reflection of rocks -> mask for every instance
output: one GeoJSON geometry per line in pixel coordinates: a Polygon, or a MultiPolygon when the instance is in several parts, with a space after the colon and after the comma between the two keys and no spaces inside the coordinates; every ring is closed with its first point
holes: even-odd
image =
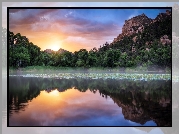
{"type": "MultiPolygon", "coordinates": [[[[134,122],[140,123],[140,124],[144,125],[147,121],[154,120],[155,123],[159,126],[171,126],[172,117],[171,116],[171,105],[170,98],[164,99],[166,98],[162,98],[157,101],[157,102],[152,100],[152,96],[149,97],[147,93],[147,95],[148,97],[142,95],[144,94],[139,95],[140,93],[137,92],[131,96],[135,97],[128,100],[132,100],[127,104],[124,104],[122,100],[118,97],[111,95],[110,96],[117,105],[122,108],[122,112],[125,118],[125,119],[130,120],[134,122]]],[[[127,92],[126,94],[128,94],[127,92]]]]}
{"type": "Polygon", "coordinates": [[[142,108],[138,108],[135,106],[136,104],[132,106],[128,105],[124,105],[124,104],[120,102],[121,101],[115,98],[111,97],[116,104],[120,107],[122,108],[122,112],[125,118],[126,119],[131,120],[131,121],[139,123],[143,125],[144,124],[149,120],[150,120],[152,119],[148,119],[144,113],[144,110],[142,108]]]}
{"type": "Polygon", "coordinates": [[[171,99],[168,99],[162,98],[159,102],[159,103],[162,107],[166,107],[169,106],[167,105],[171,103],[170,100],[171,99]]]}

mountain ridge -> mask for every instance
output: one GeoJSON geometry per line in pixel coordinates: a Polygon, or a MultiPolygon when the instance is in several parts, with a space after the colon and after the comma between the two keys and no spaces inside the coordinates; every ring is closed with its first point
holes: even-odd
{"type": "Polygon", "coordinates": [[[125,22],[122,28],[122,33],[121,33],[115,38],[114,39],[112,43],[110,44],[113,44],[121,40],[126,36],[130,36],[134,34],[136,34],[140,32],[141,33],[143,32],[145,27],[148,26],[152,25],[150,24],[155,24],[156,22],[160,22],[169,17],[171,17],[171,11],[167,10],[166,11],[165,13],[159,13],[155,19],[148,18],[144,13],[140,15],[130,18],[132,19],[125,20],[125,22]]]}

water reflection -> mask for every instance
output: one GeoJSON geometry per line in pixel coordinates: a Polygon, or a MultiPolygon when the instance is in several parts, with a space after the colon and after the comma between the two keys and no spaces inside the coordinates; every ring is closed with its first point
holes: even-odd
{"type": "Polygon", "coordinates": [[[147,126],[171,126],[172,117],[171,116],[171,81],[135,81],[119,80],[109,79],[105,80],[99,79],[95,80],[85,79],[53,79],[14,77],[9,77],[9,125],[12,126],[106,126],[138,126],[142,125],[147,126]]]}

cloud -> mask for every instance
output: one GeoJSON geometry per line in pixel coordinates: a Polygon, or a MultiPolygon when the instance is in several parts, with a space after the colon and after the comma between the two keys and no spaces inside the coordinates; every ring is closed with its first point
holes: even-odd
{"type": "Polygon", "coordinates": [[[65,17],[69,17],[70,16],[74,14],[72,13],[74,12],[70,11],[66,14],[65,13],[65,17]]]}
{"type": "MultiPolygon", "coordinates": [[[[9,9],[9,13],[15,13],[21,11],[23,9],[9,9]]],[[[25,9],[24,8],[24,10],[25,10],[25,9]]]]}
{"type": "Polygon", "coordinates": [[[108,22],[99,22],[94,20],[90,20],[83,18],[76,17],[72,17],[69,19],[64,19],[58,20],[58,25],[56,21],[56,28],[59,27],[60,32],[63,32],[65,34],[69,34],[71,36],[80,36],[87,39],[96,40],[100,40],[110,36],[117,36],[117,35],[121,29],[121,26],[112,21],[108,22]],[[61,27],[61,25],[65,26],[66,27],[61,27]]]}
{"type": "MultiPolygon", "coordinates": [[[[48,33],[52,33],[52,35],[60,37],[60,40],[65,44],[62,46],[69,46],[70,47],[67,43],[75,45],[76,44],[76,48],[82,47],[82,48],[86,47],[88,50],[94,47],[98,47],[108,41],[109,43],[121,33],[122,29],[122,25],[124,24],[124,20],[135,16],[144,11],[142,10],[126,10],[128,9],[122,10],[107,10],[101,9],[103,10],[71,9],[29,9],[23,10],[17,10],[11,11],[10,17],[10,21],[9,25],[10,27],[10,31],[14,32],[15,31],[23,34],[22,30],[28,38],[28,35],[32,37],[33,35],[38,38],[41,33],[44,37],[48,38],[51,36],[47,36],[48,33]],[[37,37],[37,33],[39,33],[38,35],[37,37]]],[[[40,43],[39,45],[41,48],[48,45],[40,43]]],[[[42,41],[42,36],[38,39],[42,41]]],[[[71,48],[75,48],[75,47],[71,47],[71,48]]]]}
{"type": "Polygon", "coordinates": [[[30,11],[25,11],[27,15],[21,16],[25,13],[19,13],[19,14],[15,16],[11,15],[10,24],[10,29],[12,29],[16,27],[16,26],[29,25],[32,31],[36,32],[41,31],[58,32],[64,34],[68,36],[81,36],[85,38],[97,40],[103,39],[109,36],[117,36],[117,32],[118,34],[121,27],[116,24],[112,21],[108,22],[99,22],[94,20],[90,20],[85,18],[76,17],[73,11],[68,11],[65,15],[69,17],[61,17],[62,14],[58,11],[56,9],[56,15],[52,16],[48,14],[55,11],[53,10],[46,10],[38,11],[28,10],[30,11]],[[37,16],[43,16],[41,17],[35,17],[37,16]],[[35,16],[33,15],[36,14],[35,16]]]}
{"type": "Polygon", "coordinates": [[[98,48],[101,44],[102,45],[107,41],[112,40],[119,34],[121,30],[121,26],[117,23],[111,20],[109,21],[97,21],[97,20],[85,17],[79,15],[79,13],[74,10],[35,10],[30,9],[26,10],[21,10],[10,15],[10,31],[16,32],[26,36],[26,37],[31,39],[32,42],[38,45],[39,45],[43,50],[46,45],[47,47],[47,42],[50,43],[48,40],[44,45],[44,42],[39,44],[40,41],[36,42],[35,36],[39,40],[44,40],[41,38],[49,38],[49,41],[51,36],[55,36],[59,38],[59,40],[64,43],[62,43],[61,47],[73,52],[78,50],[81,48],[85,48],[88,50],[93,49],[91,48],[96,47],[98,48]],[[51,35],[47,34],[51,32],[51,35]]]}
{"type": "Polygon", "coordinates": [[[56,11],[60,11],[57,9],[10,9],[9,12],[10,13],[9,16],[10,17],[9,20],[9,22],[10,20],[9,25],[14,24],[22,25],[25,24],[33,24],[39,22],[44,21],[48,19],[49,15],[51,15],[52,11],[54,13],[56,11]]]}

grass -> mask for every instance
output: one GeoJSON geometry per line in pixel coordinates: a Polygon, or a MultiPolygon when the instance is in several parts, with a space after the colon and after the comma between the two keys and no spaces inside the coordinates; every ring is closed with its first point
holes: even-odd
{"type": "Polygon", "coordinates": [[[58,70],[59,68],[58,67],[48,66],[29,66],[25,68],[21,68],[22,71],[33,71],[46,70],[58,70]]]}
{"type": "MultiPolygon", "coordinates": [[[[99,79],[122,79],[141,80],[171,80],[171,74],[166,72],[162,73],[163,74],[160,73],[147,71],[147,68],[143,67],[133,68],[122,68],[123,71],[122,71],[118,68],[103,68],[97,67],[89,68],[77,67],[79,68],[63,67],[43,66],[28,66],[30,67],[16,69],[12,68],[9,68],[10,75],[22,75],[25,77],[34,77],[53,78],[68,78],[66,79],[73,78],[80,78],[99,79]]],[[[177,77],[172,80],[178,81],[178,77],[177,77]]]]}
{"type": "Polygon", "coordinates": [[[51,71],[49,70],[54,71],[60,70],[64,71],[66,70],[71,71],[69,70],[73,71],[71,70],[79,71],[83,70],[94,71],[105,70],[109,70],[109,68],[95,67],[90,68],[78,67],[61,67],[47,66],[27,66],[29,67],[21,68],[18,69],[10,67],[9,70],[12,71],[29,71],[27,72],[32,71],[32,72],[35,71],[43,71],[41,70],[45,71],[49,71],[47,70],[51,71]]]}
{"type": "MultiPolygon", "coordinates": [[[[148,71],[147,67],[135,67],[119,68],[113,68],[93,67],[89,68],[79,67],[62,67],[46,66],[27,66],[29,67],[22,68],[18,68],[18,69],[10,67],[9,70],[10,73],[18,71],[29,72],[37,72],[37,71],[42,73],[45,72],[50,72],[54,71],[53,72],[57,71],[68,72],[72,72],[74,71],[79,72],[83,71],[92,72],[114,72],[112,73],[119,72],[124,72],[128,73],[137,72],[143,73],[148,72],[158,72],[156,71],[148,71]]],[[[166,73],[171,73],[171,69],[170,68],[166,68],[166,69],[161,70],[166,73]]]]}

